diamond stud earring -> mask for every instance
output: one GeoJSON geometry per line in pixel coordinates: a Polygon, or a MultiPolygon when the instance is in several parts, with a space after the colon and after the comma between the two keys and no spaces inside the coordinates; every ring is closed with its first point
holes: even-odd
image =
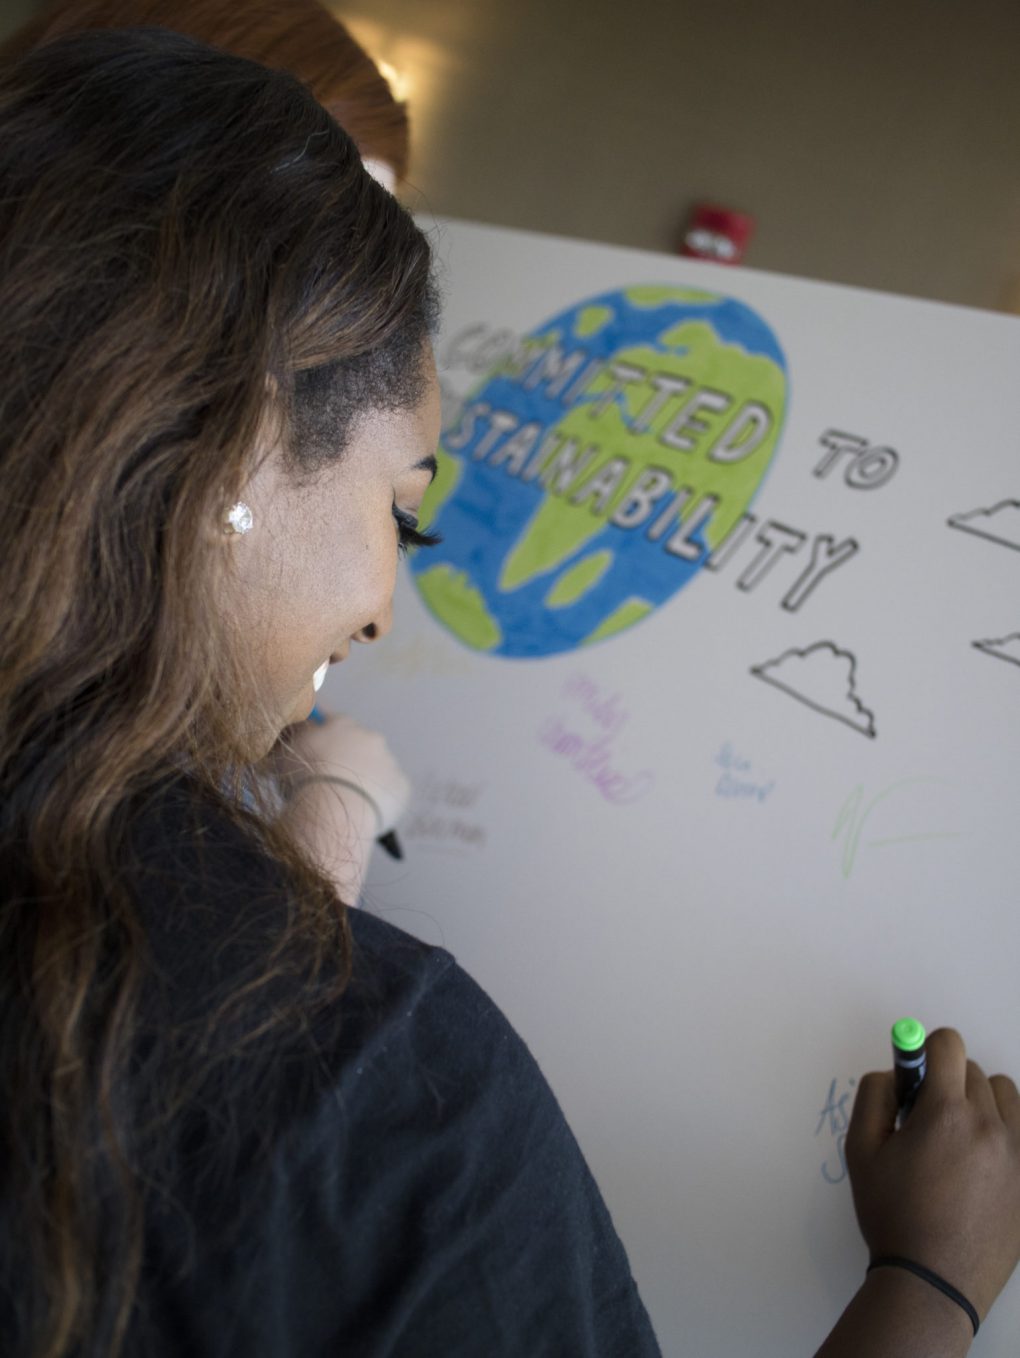
{"type": "Polygon", "coordinates": [[[243,502],[238,502],[232,506],[227,516],[225,531],[229,533],[245,534],[250,531],[253,525],[253,516],[250,507],[243,502]]]}

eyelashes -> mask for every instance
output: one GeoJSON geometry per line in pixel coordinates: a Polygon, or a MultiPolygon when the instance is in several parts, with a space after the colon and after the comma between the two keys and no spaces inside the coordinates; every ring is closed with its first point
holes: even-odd
{"type": "Polygon", "coordinates": [[[394,507],[393,513],[398,527],[399,540],[398,549],[405,556],[409,548],[431,547],[439,544],[442,540],[441,535],[419,530],[418,525],[418,520],[394,507]]]}

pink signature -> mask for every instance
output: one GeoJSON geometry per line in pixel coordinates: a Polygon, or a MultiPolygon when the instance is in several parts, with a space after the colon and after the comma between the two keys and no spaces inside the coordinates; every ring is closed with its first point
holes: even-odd
{"type": "Polygon", "coordinates": [[[654,774],[648,771],[627,775],[614,766],[609,734],[601,733],[591,740],[571,729],[559,718],[550,717],[541,726],[538,733],[540,742],[555,754],[567,760],[573,769],[589,783],[593,785],[608,802],[617,805],[633,804],[649,793],[654,785],[654,774]]]}

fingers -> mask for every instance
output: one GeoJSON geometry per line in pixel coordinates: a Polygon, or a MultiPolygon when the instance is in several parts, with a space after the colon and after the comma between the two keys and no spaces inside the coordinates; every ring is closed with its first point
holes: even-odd
{"type": "Polygon", "coordinates": [[[959,1033],[952,1028],[942,1028],[931,1033],[927,1040],[928,1068],[925,1080],[918,1098],[927,1101],[937,1097],[949,1100],[965,1099],[986,1117],[999,1118],[1020,1127],[1020,1093],[1012,1079],[1004,1075],[996,1075],[989,1079],[977,1063],[967,1059],[965,1045],[959,1033]]]}
{"type": "Polygon", "coordinates": [[[979,1065],[972,1061],[968,1061],[966,1069],[966,1098],[982,1116],[988,1119],[1001,1120],[1001,1114],[990,1082],[979,1065]]]}
{"type": "Polygon", "coordinates": [[[845,1147],[848,1163],[852,1167],[876,1152],[895,1130],[897,1111],[894,1077],[891,1071],[867,1073],[859,1083],[847,1135],[845,1147]]]}
{"type": "Polygon", "coordinates": [[[927,1056],[927,1072],[918,1099],[924,1098],[926,1103],[935,1097],[949,1101],[962,1100],[967,1096],[967,1062],[966,1049],[962,1038],[956,1030],[951,1028],[940,1028],[928,1035],[926,1044],[927,1056]]]}
{"type": "Polygon", "coordinates": [[[992,1092],[999,1114],[1005,1122],[1020,1131],[1020,1094],[1014,1081],[1008,1076],[998,1074],[991,1077],[988,1083],[992,1092]]]}

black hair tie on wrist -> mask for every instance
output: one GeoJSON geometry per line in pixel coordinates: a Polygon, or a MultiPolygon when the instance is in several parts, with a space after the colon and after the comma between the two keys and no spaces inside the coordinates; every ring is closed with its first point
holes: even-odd
{"type": "Polygon", "coordinates": [[[972,1324],[974,1336],[978,1331],[980,1322],[975,1308],[966,1297],[937,1274],[924,1266],[904,1258],[892,1256],[884,1256],[872,1260],[865,1272],[884,1266],[899,1267],[911,1272],[933,1286],[963,1309],[972,1324]]]}

